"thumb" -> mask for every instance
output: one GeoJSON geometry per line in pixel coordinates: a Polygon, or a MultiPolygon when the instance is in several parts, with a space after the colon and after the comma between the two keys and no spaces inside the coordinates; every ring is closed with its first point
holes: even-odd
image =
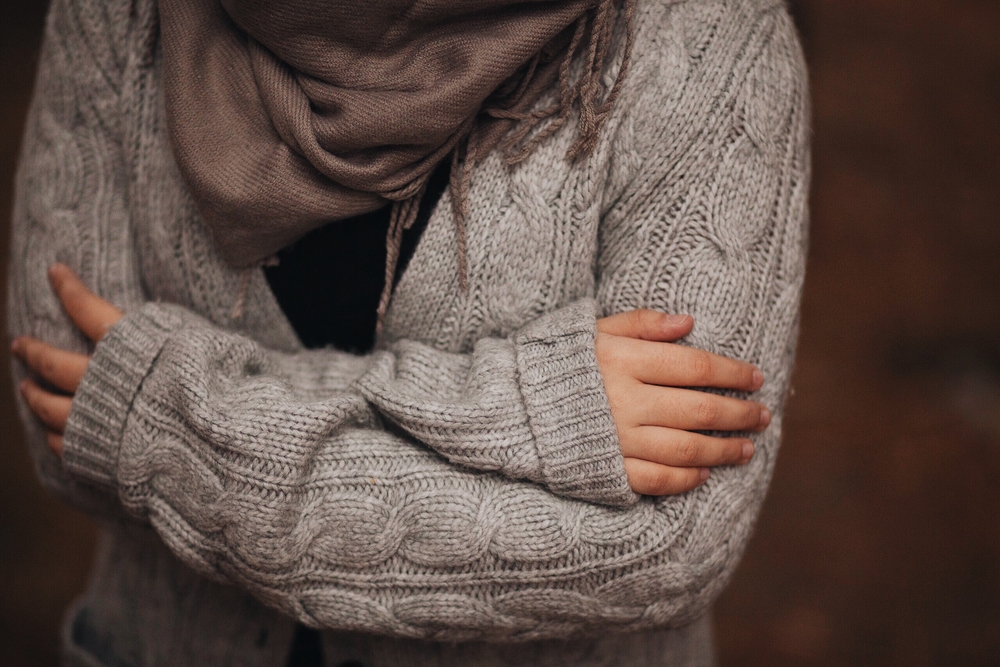
{"type": "Polygon", "coordinates": [[[648,309],[635,309],[597,320],[597,330],[602,333],[652,341],[674,341],[688,334],[692,330],[694,323],[693,317],[689,315],[674,315],[648,309]]]}

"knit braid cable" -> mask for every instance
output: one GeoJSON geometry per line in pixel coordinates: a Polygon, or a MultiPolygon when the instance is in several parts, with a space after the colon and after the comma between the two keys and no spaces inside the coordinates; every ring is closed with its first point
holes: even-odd
{"type": "MultiPolygon", "coordinates": [[[[589,154],[596,145],[601,130],[618,96],[630,66],[634,35],[635,0],[601,0],[578,20],[559,67],[559,101],[539,110],[512,111],[534,79],[543,55],[540,51],[527,65],[516,86],[495,105],[482,108],[481,115],[518,122],[497,145],[509,166],[523,161],[542,143],[566,124],[574,104],[578,106],[580,119],[577,138],[567,152],[566,159],[572,161],[589,154]],[[601,100],[601,75],[611,46],[615,24],[619,16],[626,22],[626,42],[618,75],[608,95],[601,100]],[[571,65],[588,33],[587,55],[583,73],[574,81],[571,75],[571,65]],[[552,119],[528,140],[523,140],[546,119],[552,119]]],[[[462,292],[467,293],[469,285],[466,222],[469,214],[468,195],[473,167],[481,159],[480,124],[473,120],[452,152],[452,167],[449,180],[458,249],[459,279],[462,292]]],[[[386,277],[377,312],[376,332],[380,333],[391,295],[404,231],[413,225],[418,215],[420,201],[426,189],[427,178],[410,185],[393,204],[387,240],[386,277]]]]}

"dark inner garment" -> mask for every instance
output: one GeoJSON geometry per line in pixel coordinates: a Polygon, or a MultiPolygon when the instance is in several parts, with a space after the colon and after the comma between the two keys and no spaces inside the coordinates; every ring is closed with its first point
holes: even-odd
{"type": "MultiPolygon", "coordinates": [[[[391,206],[387,205],[373,212],[328,224],[313,231],[278,253],[279,265],[264,268],[271,289],[302,343],[308,348],[333,347],[346,352],[363,353],[371,350],[374,343],[378,303],[384,285],[386,242],[391,206]]],[[[413,226],[405,232],[393,284],[398,282],[415,250],[432,212],[448,184],[451,160],[447,157],[435,168],[420,206],[418,216],[413,226]]],[[[319,667],[323,664],[320,633],[300,624],[296,628],[287,667],[319,667]]]]}
{"type": "MultiPolygon", "coordinates": [[[[302,343],[308,348],[333,347],[347,352],[362,353],[370,351],[374,343],[378,302],[383,288],[386,257],[386,243],[391,207],[387,205],[373,212],[328,224],[315,230],[278,252],[279,265],[264,268],[271,289],[302,343]]],[[[416,223],[405,232],[393,284],[398,282],[415,250],[430,215],[447,186],[450,172],[450,158],[444,158],[433,173],[421,202],[416,223]]]]}

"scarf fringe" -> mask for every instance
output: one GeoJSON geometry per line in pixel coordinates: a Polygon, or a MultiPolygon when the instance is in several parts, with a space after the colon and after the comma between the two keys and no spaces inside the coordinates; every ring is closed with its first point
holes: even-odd
{"type": "Polygon", "coordinates": [[[426,181],[416,193],[405,199],[393,202],[390,214],[390,221],[387,234],[387,251],[384,284],[377,309],[376,336],[381,334],[384,318],[392,294],[396,269],[401,249],[404,232],[412,227],[418,216],[420,201],[426,189],[426,181]]]}
{"type": "MultiPolygon", "coordinates": [[[[578,135],[565,156],[570,163],[591,153],[619,95],[630,66],[634,37],[635,0],[598,0],[594,6],[578,20],[559,67],[559,101],[543,109],[524,112],[510,110],[527,90],[538,71],[544,52],[539,52],[527,65],[520,81],[509,95],[504,95],[506,104],[483,108],[480,113],[495,118],[517,123],[496,145],[508,166],[523,162],[537,147],[565,125],[575,104],[579,111],[578,135]],[[601,76],[612,42],[620,4],[626,28],[626,41],[619,71],[611,90],[602,98],[601,76]],[[588,34],[586,59],[583,73],[572,81],[571,65],[588,34]],[[545,125],[529,139],[524,139],[546,120],[545,125]]],[[[469,213],[468,195],[471,185],[471,174],[476,162],[484,156],[478,153],[484,148],[479,123],[473,121],[452,152],[452,167],[449,181],[458,250],[459,280],[462,293],[467,295],[469,286],[466,223],[469,213]]],[[[376,335],[380,335],[391,295],[404,232],[416,222],[427,179],[405,194],[406,198],[393,202],[387,239],[385,282],[377,310],[376,335]]]]}
{"type": "MultiPolygon", "coordinates": [[[[523,161],[542,143],[564,126],[575,104],[579,111],[578,136],[567,152],[566,160],[573,161],[589,154],[595,147],[601,131],[617,99],[630,67],[634,36],[635,0],[600,0],[593,9],[579,19],[559,69],[560,100],[544,109],[527,112],[513,112],[496,108],[488,108],[483,111],[492,117],[519,121],[519,125],[500,142],[499,146],[508,165],[514,165],[523,161]],[[621,4],[621,17],[626,23],[626,42],[618,74],[610,91],[602,101],[601,77],[613,39],[618,4],[621,4]],[[584,71],[575,81],[571,81],[571,65],[587,32],[589,36],[584,71]],[[523,139],[546,119],[552,119],[526,143],[523,139]]],[[[525,88],[536,70],[534,66],[528,69],[521,87],[525,88]]]]}

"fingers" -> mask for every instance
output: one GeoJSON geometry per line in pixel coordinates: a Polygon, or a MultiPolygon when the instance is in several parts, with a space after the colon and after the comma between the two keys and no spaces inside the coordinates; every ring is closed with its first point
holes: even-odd
{"type": "Polygon", "coordinates": [[[635,390],[636,425],[661,426],[684,430],[721,430],[725,431],[762,430],[770,423],[771,415],[763,404],[693,390],[647,385],[639,385],[635,390]]]}
{"type": "Polygon", "coordinates": [[[49,271],[50,283],[70,318],[74,323],[87,337],[96,342],[102,339],[108,329],[121,318],[122,313],[114,306],[91,292],[69,267],[63,264],[55,264],[49,271]]]}
{"type": "Polygon", "coordinates": [[[622,447],[626,472],[631,488],[639,494],[659,496],[682,493],[697,487],[710,476],[709,467],[747,463],[753,457],[754,447],[749,440],[741,438],[718,438],[672,429],[644,426],[631,429],[622,437],[622,447]]]}
{"type": "Polygon", "coordinates": [[[644,383],[666,386],[705,387],[733,389],[743,391],[755,391],[763,385],[764,378],[760,370],[750,364],[686,346],[624,338],[614,339],[616,362],[624,370],[644,383]]]}
{"type": "Polygon", "coordinates": [[[602,318],[597,321],[597,329],[600,333],[652,341],[671,341],[676,340],[690,333],[694,324],[693,318],[689,315],[674,315],[648,309],[637,309],[602,318]]]}
{"type": "Polygon", "coordinates": [[[44,390],[30,379],[22,382],[20,386],[21,391],[30,409],[49,430],[59,435],[64,432],[72,402],[72,398],[54,394],[44,390]]]}
{"type": "Polygon", "coordinates": [[[669,343],[690,333],[694,323],[690,316],[671,316],[651,310],[634,310],[599,320],[597,324],[596,354],[618,431],[630,485],[637,493],[651,495],[671,495],[691,490],[706,481],[713,466],[745,464],[753,457],[754,444],[746,438],[719,438],[691,431],[753,431],[765,429],[771,421],[770,411],[763,404],[684,388],[702,387],[754,392],[763,386],[764,378],[760,370],[752,365],[693,348],[669,343]]]}
{"type": "Polygon", "coordinates": [[[723,465],[737,465],[747,463],[753,455],[754,447],[749,439],[730,437],[714,437],[675,429],[650,426],[641,426],[626,430],[621,439],[622,451],[625,457],[636,458],[668,466],[689,467],[711,467],[723,465]]]}
{"type": "Polygon", "coordinates": [[[29,337],[21,337],[12,342],[12,352],[37,374],[57,388],[71,394],[75,393],[89,362],[88,356],[63,350],[29,337]]]}
{"type": "Polygon", "coordinates": [[[698,486],[706,480],[710,474],[708,468],[687,468],[667,466],[636,458],[625,458],[624,463],[630,486],[638,494],[658,496],[679,494],[690,490],[698,486]]]}

